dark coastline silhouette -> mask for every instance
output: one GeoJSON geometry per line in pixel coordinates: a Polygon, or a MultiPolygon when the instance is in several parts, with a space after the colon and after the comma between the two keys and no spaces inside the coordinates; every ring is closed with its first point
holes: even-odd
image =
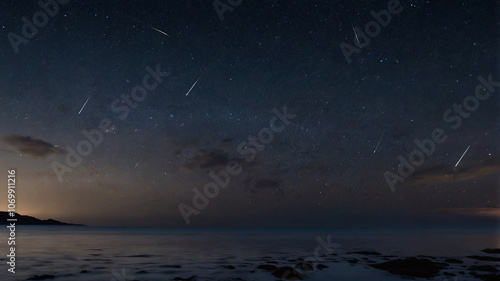
{"type": "Polygon", "coordinates": [[[79,226],[83,226],[85,225],[79,224],[74,224],[62,222],[53,219],[41,220],[34,217],[21,215],[17,213],[16,212],[14,217],[10,217],[8,212],[0,211],[0,225],[7,225],[12,223],[6,220],[14,218],[17,219],[16,224],[17,225],[58,225],[79,226]]]}

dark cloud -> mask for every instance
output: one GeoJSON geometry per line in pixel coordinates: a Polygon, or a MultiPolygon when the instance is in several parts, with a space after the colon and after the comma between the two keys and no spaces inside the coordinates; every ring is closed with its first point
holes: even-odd
{"type": "Polygon", "coordinates": [[[184,170],[203,169],[224,166],[231,160],[227,155],[223,149],[216,149],[209,151],[201,149],[197,151],[196,156],[195,156],[187,160],[186,163],[181,169],[184,170]]]}
{"type": "Polygon", "coordinates": [[[249,191],[253,194],[257,194],[261,192],[262,191],[266,191],[268,195],[278,195],[283,196],[285,195],[284,191],[281,187],[281,181],[276,179],[266,178],[262,178],[254,179],[256,178],[251,178],[246,180],[245,184],[249,189],[249,191]]]}
{"type": "Polygon", "coordinates": [[[443,165],[436,166],[422,171],[416,172],[409,178],[409,182],[414,185],[418,184],[429,185],[451,182],[457,182],[480,178],[481,177],[489,175],[500,174],[500,159],[493,158],[478,164],[466,166],[458,170],[452,169],[443,165]]]}
{"type": "Polygon", "coordinates": [[[40,157],[44,157],[48,156],[52,154],[57,154],[63,152],[54,145],[39,139],[37,139],[27,136],[12,135],[10,136],[4,136],[0,137],[0,141],[13,147],[20,153],[36,158],[40,157]]]}

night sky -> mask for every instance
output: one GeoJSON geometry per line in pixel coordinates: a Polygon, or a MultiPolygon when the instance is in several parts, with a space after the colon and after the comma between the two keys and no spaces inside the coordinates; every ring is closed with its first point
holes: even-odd
{"type": "MultiPolygon", "coordinates": [[[[499,17],[497,1],[221,1],[59,1],[45,10],[35,1],[3,1],[0,5],[0,169],[7,179],[7,169],[17,169],[17,213],[90,225],[133,226],[186,226],[186,216],[190,226],[333,226],[493,224],[499,217],[500,130],[499,17]],[[416,143],[435,138],[442,140],[427,151],[411,153],[420,147],[416,143]],[[401,158],[419,163],[406,177],[401,175],[401,158]],[[222,189],[213,177],[225,172],[229,183],[222,189]],[[36,12],[38,27],[32,25],[36,12]],[[393,185],[386,183],[389,174],[393,185]]],[[[7,188],[0,189],[0,210],[7,210],[7,188]]]]}

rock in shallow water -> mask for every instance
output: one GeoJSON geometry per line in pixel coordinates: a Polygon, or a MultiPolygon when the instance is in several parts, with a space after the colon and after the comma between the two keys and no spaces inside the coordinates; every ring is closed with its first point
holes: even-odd
{"type": "Polygon", "coordinates": [[[447,258],[449,259],[445,259],[444,262],[448,263],[461,264],[463,263],[463,261],[455,258],[447,258]]]}
{"type": "Polygon", "coordinates": [[[492,272],[495,273],[499,271],[499,270],[494,267],[490,265],[473,265],[468,268],[468,269],[474,271],[492,272]]]}
{"type": "Polygon", "coordinates": [[[256,267],[259,269],[270,271],[275,271],[277,268],[277,266],[268,264],[263,264],[256,267]]]}
{"type": "Polygon", "coordinates": [[[435,276],[441,270],[445,268],[446,264],[434,262],[427,259],[409,258],[399,259],[377,264],[371,265],[372,267],[390,272],[394,274],[404,275],[408,276],[426,278],[430,278],[435,276]]]}
{"type": "Polygon", "coordinates": [[[313,264],[307,262],[303,262],[298,264],[294,267],[297,269],[305,271],[314,271],[314,267],[313,264]]]}
{"type": "Polygon", "coordinates": [[[236,269],[236,267],[232,265],[222,265],[224,266],[219,266],[226,269],[232,269],[230,270],[236,269]]]}
{"type": "Polygon", "coordinates": [[[318,269],[322,269],[329,268],[329,266],[323,264],[319,264],[315,267],[318,269]]]}
{"type": "Polygon", "coordinates": [[[481,275],[474,275],[474,277],[484,281],[500,281],[500,275],[490,274],[483,274],[481,275]]]}
{"type": "Polygon", "coordinates": [[[279,268],[272,273],[273,276],[287,280],[304,280],[308,278],[309,276],[300,272],[295,269],[291,267],[285,266],[287,267],[283,267],[279,268]]]}
{"type": "Polygon", "coordinates": [[[471,255],[473,256],[467,256],[467,258],[479,260],[484,261],[500,261],[500,257],[483,256],[475,255],[471,255]]]}
{"type": "Polygon", "coordinates": [[[28,280],[42,280],[53,279],[56,277],[53,275],[44,274],[42,275],[36,275],[27,279],[28,280]]]}
{"type": "Polygon", "coordinates": [[[500,254],[500,248],[488,248],[481,250],[482,252],[490,254],[500,254]]]}
{"type": "Polygon", "coordinates": [[[177,277],[172,280],[181,281],[191,281],[196,280],[196,276],[192,276],[188,278],[185,278],[177,277]]]}
{"type": "Polygon", "coordinates": [[[377,256],[381,255],[380,253],[373,251],[354,251],[346,253],[348,254],[352,254],[367,255],[377,255],[377,256]]]}

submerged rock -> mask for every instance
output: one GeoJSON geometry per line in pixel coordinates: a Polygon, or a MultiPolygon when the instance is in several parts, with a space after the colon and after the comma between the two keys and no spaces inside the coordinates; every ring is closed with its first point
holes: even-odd
{"type": "Polygon", "coordinates": [[[445,264],[441,263],[434,262],[427,259],[420,259],[412,257],[412,258],[399,259],[377,264],[371,265],[372,267],[390,272],[390,273],[409,276],[415,277],[428,278],[434,277],[441,270],[445,268],[445,264]]]}
{"type": "Polygon", "coordinates": [[[268,264],[262,264],[257,267],[257,269],[260,269],[268,271],[273,271],[277,269],[278,267],[274,265],[268,264]]]}
{"type": "Polygon", "coordinates": [[[163,268],[182,268],[182,266],[180,265],[161,265],[158,267],[163,268]]]}
{"type": "Polygon", "coordinates": [[[500,281],[500,275],[490,274],[482,274],[480,275],[474,275],[474,277],[484,281],[500,281]]]}
{"type": "Polygon", "coordinates": [[[463,262],[464,261],[454,258],[447,258],[449,259],[445,259],[444,262],[449,263],[458,264],[462,264],[463,262]]]}
{"type": "Polygon", "coordinates": [[[54,279],[55,277],[54,275],[44,274],[42,275],[36,275],[27,279],[28,280],[41,280],[54,279]]]}
{"type": "Polygon", "coordinates": [[[486,256],[472,255],[474,256],[467,256],[467,258],[479,260],[484,261],[500,261],[500,257],[496,257],[486,256]]]}
{"type": "Polygon", "coordinates": [[[493,273],[499,272],[499,270],[494,267],[490,265],[473,265],[468,268],[468,269],[474,271],[492,272],[493,273]]]}
{"type": "Polygon", "coordinates": [[[236,269],[236,267],[232,265],[225,265],[220,267],[227,269],[232,269],[230,270],[236,269]]]}
{"type": "Polygon", "coordinates": [[[348,254],[352,254],[367,255],[381,255],[380,253],[373,251],[354,251],[346,253],[348,254]]]}
{"type": "Polygon", "coordinates": [[[500,254],[500,248],[487,248],[480,251],[486,253],[491,254],[500,254]]]}
{"type": "Polygon", "coordinates": [[[298,264],[295,266],[295,268],[306,271],[314,271],[314,268],[313,264],[307,262],[303,262],[298,264]]]}
{"type": "Polygon", "coordinates": [[[293,268],[288,266],[284,267],[279,268],[272,273],[273,276],[287,280],[304,280],[308,278],[309,276],[300,272],[293,268]]]}
{"type": "Polygon", "coordinates": [[[185,281],[191,281],[196,280],[196,276],[192,276],[188,278],[185,278],[177,277],[172,280],[185,281]]]}

